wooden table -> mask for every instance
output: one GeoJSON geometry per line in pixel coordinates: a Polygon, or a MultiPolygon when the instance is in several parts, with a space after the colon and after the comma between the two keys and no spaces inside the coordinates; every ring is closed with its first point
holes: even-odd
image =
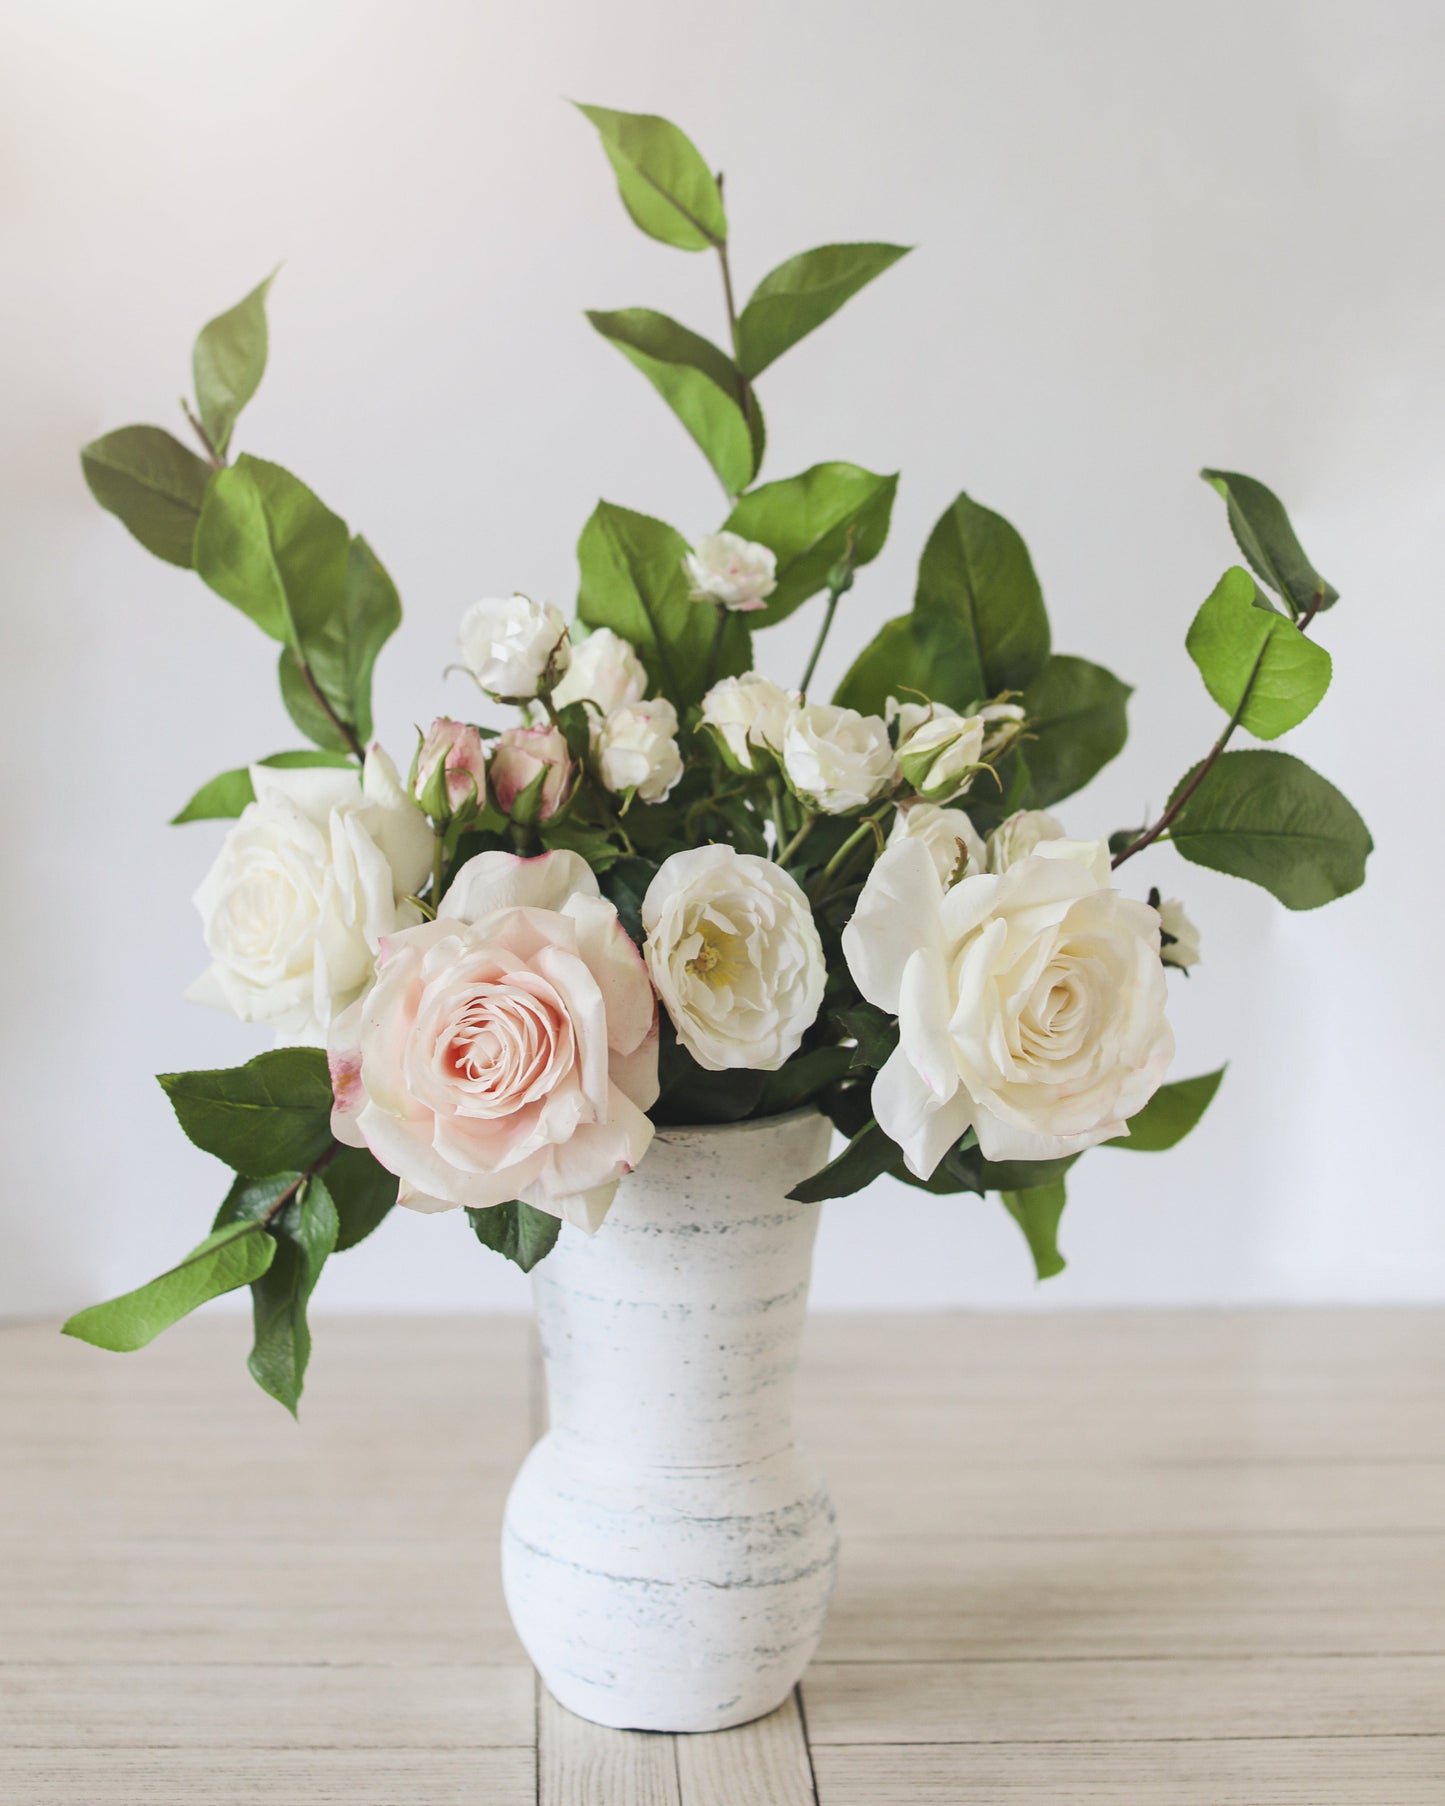
{"type": "Polygon", "coordinates": [[[597,1731],[541,1698],[502,1608],[495,1551],[503,1493],[540,1416],[537,1365],[525,1320],[323,1320],[299,1429],[245,1375],[246,1324],[208,1314],[135,1356],[102,1355],[35,1325],[0,1328],[0,1799],[8,1806],[354,1806],[1080,1806],[1081,1801],[1186,1806],[1440,1806],[1445,1800],[1445,1313],[1345,1311],[817,1318],[809,1329],[803,1424],[831,1476],[844,1536],[844,1572],[823,1649],[798,1698],[763,1723],[707,1738],[597,1731]]]}

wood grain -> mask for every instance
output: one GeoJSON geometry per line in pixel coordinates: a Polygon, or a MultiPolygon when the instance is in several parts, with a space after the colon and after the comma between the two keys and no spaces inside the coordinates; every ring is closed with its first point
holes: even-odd
{"type": "Polygon", "coordinates": [[[784,1705],[764,1719],[713,1735],[680,1737],[676,1740],[678,1769],[683,1806],[742,1806],[750,1801],[769,1806],[815,1806],[814,1779],[796,1692],[784,1705]]]}
{"type": "Polygon", "coordinates": [[[538,1732],[539,1762],[539,1800],[546,1806],[647,1806],[682,1806],[676,1747],[677,1739],[669,1735],[607,1730],[571,1715],[539,1687],[538,1732]]]}

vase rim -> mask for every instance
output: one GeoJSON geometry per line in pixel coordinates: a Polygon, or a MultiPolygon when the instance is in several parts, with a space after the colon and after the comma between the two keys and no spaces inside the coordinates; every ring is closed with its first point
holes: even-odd
{"type": "Polygon", "coordinates": [[[743,1118],[728,1122],[674,1123],[655,1125],[655,1141],[664,1142],[670,1137],[710,1137],[718,1135],[733,1135],[789,1126],[811,1118],[819,1118],[823,1114],[815,1105],[806,1104],[789,1111],[765,1116],[743,1118]]]}

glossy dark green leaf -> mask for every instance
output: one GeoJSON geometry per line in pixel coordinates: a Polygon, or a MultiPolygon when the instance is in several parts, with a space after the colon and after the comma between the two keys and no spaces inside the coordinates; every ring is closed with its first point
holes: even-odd
{"type": "MultiPolygon", "coordinates": [[[[350,724],[359,743],[368,744],[373,733],[372,682],[375,663],[383,645],[400,624],[403,609],[393,581],[364,538],[355,537],[348,546],[341,603],[321,625],[305,637],[303,647],[315,683],[339,719],[350,724]]],[[[288,647],[280,654],[279,677],[283,701],[295,725],[320,747],[339,752],[347,750],[349,743],[311,693],[294,652],[288,647]]]]}
{"type": "Polygon", "coordinates": [[[80,454],[84,478],[97,503],[113,514],[149,552],[175,565],[190,569],[194,560],[194,542],[208,483],[213,473],[210,465],[160,427],[133,425],[116,430],[84,446],[80,454]]]}
{"type": "Polygon", "coordinates": [[[908,253],[909,247],[871,243],[824,245],[791,258],[765,276],[754,291],[738,320],[739,359],[748,376],[755,377],[778,357],[827,320],[858,291],[908,253]]]}
{"type": "Polygon", "coordinates": [[[765,1075],[758,1110],[759,1115],[780,1114],[800,1107],[849,1072],[853,1062],[854,1048],[831,1045],[812,1049],[794,1056],[780,1068],[765,1075]]]}
{"type": "Polygon", "coordinates": [[[294,648],[314,635],[340,607],[346,584],[349,537],[346,525],[299,480],[279,466],[244,454],[235,465],[216,473],[206,493],[195,541],[195,569],[213,590],[250,617],[267,635],[294,648]]]}
{"type": "Polygon", "coordinates": [[[702,156],[679,128],[659,116],[629,113],[578,103],[580,111],[595,125],[615,174],[621,198],[635,224],[648,235],[681,250],[699,251],[720,245],[726,241],[727,227],[720,187],[702,156]]]}
{"type": "Polygon", "coordinates": [[[1287,602],[1293,615],[1305,613],[1320,594],[1320,609],[1332,607],[1339,594],[1313,567],[1303,550],[1280,500],[1262,482],[1239,473],[1206,469],[1199,474],[1226,500],[1229,525],[1242,553],[1257,575],[1287,602]]]}
{"type": "Polygon", "coordinates": [[[1003,1203],[1023,1231],[1033,1257],[1038,1278],[1042,1280],[1062,1272],[1066,1263],[1059,1251],[1057,1241],[1059,1224],[1066,1201],[1066,1186],[1061,1177],[1044,1185],[1024,1190],[1011,1190],[1000,1193],[1003,1203]]]}
{"type": "Polygon", "coordinates": [[[1025,692],[1023,703],[1029,719],[1029,734],[1024,754],[1030,781],[1028,800],[1032,807],[1044,808],[1077,792],[1122,750],[1127,738],[1127,702],[1132,689],[1103,667],[1069,655],[1053,654],[1025,692]]]}
{"type": "Polygon", "coordinates": [[[254,1340],[247,1367],[261,1388],[296,1414],[312,1344],[306,1309],[322,1269],[337,1243],[339,1216],[325,1181],[316,1176],[303,1182],[293,1199],[272,1219],[271,1232],[276,1241],[276,1255],[264,1273],[252,1282],[254,1340]]]}
{"type": "Polygon", "coordinates": [[[1110,1140],[1102,1145],[1131,1151],[1150,1152],[1166,1151],[1179,1143],[1197,1124],[1218,1090],[1226,1068],[1220,1068],[1214,1072],[1161,1086],[1142,1110],[1129,1120],[1129,1134],[1110,1140]]]}
{"type": "Polygon", "coordinates": [[[513,1201],[485,1209],[466,1209],[466,1215],[478,1241],[513,1262],[524,1272],[529,1272],[551,1251],[561,1230],[561,1219],[519,1201],[513,1201]]]}
{"type": "MultiPolygon", "coordinates": [[[[235,818],[255,797],[249,767],[242,767],[221,774],[201,787],[179,813],[171,819],[171,826],[198,820],[235,818]]],[[[323,766],[342,767],[353,763],[347,755],[315,749],[300,749],[267,756],[256,762],[264,766],[283,769],[323,766]]]]}
{"type": "Polygon", "coordinates": [[[193,352],[193,377],[200,421],[218,455],[225,455],[237,417],[255,393],[264,374],[269,346],[265,302],[275,271],[236,305],[207,323],[198,337],[193,352]]]}
{"type": "Polygon", "coordinates": [[[867,715],[883,715],[889,697],[915,700],[926,695],[940,701],[947,700],[933,692],[937,667],[915,615],[910,614],[887,621],[851,666],[837,690],[833,701],[867,715]]]}
{"type": "MultiPolygon", "coordinates": [[[[1181,855],[1192,862],[1241,877],[1266,888],[1290,909],[1312,909],[1347,894],[1363,884],[1366,858],[1374,847],[1369,831],[1356,810],[1332,784],[1295,757],[1277,751],[1249,750],[1224,752],[1175,819],[1170,838],[1181,855]]],[[[1176,797],[1192,777],[1190,773],[1176,790],[1176,797]]]]}
{"type": "Polygon", "coordinates": [[[1240,567],[1231,567],[1199,609],[1186,636],[1186,648],[1198,668],[1212,698],[1249,732],[1263,739],[1275,739],[1303,721],[1323,698],[1331,682],[1332,662],[1327,650],[1300,630],[1282,614],[1256,607],[1257,588],[1251,575],[1240,567]]]}
{"type": "Polygon", "coordinates": [[[809,1203],[855,1194],[892,1168],[899,1158],[899,1148],[871,1118],[838,1156],[821,1169],[795,1186],[787,1195],[792,1200],[809,1203]]]}
{"type": "Polygon", "coordinates": [[[798,475],[760,486],[738,499],[725,523],[726,529],[771,548],[777,559],[776,587],[763,608],[752,614],[750,624],[754,629],[781,621],[826,587],[829,573],[844,555],[852,532],[852,568],[862,568],[878,556],[886,542],[898,477],[880,476],[847,462],[820,464],[798,475]]]}
{"type": "Polygon", "coordinates": [[[106,1349],[129,1352],[143,1347],[163,1330],[210,1299],[252,1282],[265,1272],[275,1254],[275,1242],[252,1221],[229,1225],[209,1235],[179,1265],[143,1286],[107,1302],[78,1312],[63,1325],[64,1333],[106,1349]]]}
{"type": "Polygon", "coordinates": [[[961,1188],[981,1195],[992,1192],[1023,1191],[1040,1188],[1062,1179],[1069,1169],[1082,1156],[1076,1154],[1052,1160],[989,1162],[971,1135],[947,1153],[942,1164],[958,1181],[961,1188]]]}
{"type": "Polygon", "coordinates": [[[331,1144],[331,1087],[325,1053],[318,1048],[276,1048],[237,1068],[158,1075],[188,1139],[243,1175],[264,1177],[286,1170],[305,1171],[314,1165],[331,1144]]]}
{"type": "Polygon", "coordinates": [[[398,1178],[382,1166],[368,1150],[340,1147],[324,1168],[326,1185],[336,1209],[339,1224],[334,1251],[341,1252],[351,1248],[370,1235],[395,1205],[398,1189],[398,1178]]]}

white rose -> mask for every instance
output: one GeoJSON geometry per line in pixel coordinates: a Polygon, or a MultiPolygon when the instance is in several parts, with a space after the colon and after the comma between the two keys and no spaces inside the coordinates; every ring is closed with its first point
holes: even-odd
{"type": "Polygon", "coordinates": [[[885,852],[872,870],[842,941],[849,968],[864,998],[899,1019],[900,1042],[873,1084],[875,1119],[904,1152],[909,1171],[926,1178],[970,1126],[987,1160],[1046,1160],[1070,1155],[1127,1132],[1127,1123],[1161,1084],[1174,1050],[1165,1011],[1167,985],[1159,956],[1159,917],[1152,908],[1124,897],[1079,858],[1035,856],[1018,861],[1005,874],[966,878],[946,891],[923,841],[910,838],[885,852]]]}
{"type": "Polygon", "coordinates": [[[650,885],[642,904],[646,963],[684,1048],[705,1069],[777,1070],[796,1051],[821,1006],[826,973],[821,942],[807,899],[795,880],[772,861],[716,844],[669,856],[650,885]]]}
{"type": "Polygon", "coordinates": [[[531,700],[568,667],[570,652],[566,622],[552,603],[537,603],[519,593],[507,598],[485,598],[472,604],[463,619],[458,640],[462,661],[484,691],[502,700],[517,701],[531,700]]]}
{"type": "Polygon", "coordinates": [[[790,786],[799,797],[824,813],[841,814],[862,809],[892,789],[898,781],[898,766],[883,719],[848,709],[826,704],[805,704],[790,712],[784,731],[782,761],[790,786]]]}
{"type": "Polygon", "coordinates": [[[710,689],[701,703],[701,725],[711,731],[727,763],[738,772],[752,772],[768,761],[758,759],[759,752],[776,759],[781,751],[783,733],[789,714],[802,700],[800,691],[788,691],[755,671],[723,679],[710,689]]]}
{"type": "Polygon", "coordinates": [[[646,671],[634,647],[611,629],[603,627],[591,632],[588,637],[572,647],[570,665],[552,693],[553,703],[559,708],[577,702],[591,702],[605,715],[625,705],[640,701],[645,695],[648,681],[646,671]]]}
{"type": "Polygon", "coordinates": [[[1016,811],[987,836],[987,869],[994,874],[1002,873],[1019,860],[1030,856],[1042,842],[1065,838],[1065,828],[1055,817],[1042,810],[1016,811]]]}
{"type": "Polygon", "coordinates": [[[985,868],[986,856],[985,845],[964,810],[925,802],[916,802],[899,811],[886,843],[891,847],[911,838],[920,840],[929,851],[940,878],[946,885],[962,877],[979,875],[985,868]]]}
{"type": "Polygon", "coordinates": [[[195,895],[212,964],[186,995],[241,1018],[270,1024],[281,1044],[320,1044],[334,1015],[351,1003],[372,978],[380,938],[420,920],[420,911],[402,899],[419,889],[431,867],[434,838],[424,816],[402,791],[395,768],[380,748],[370,749],[362,777],[351,769],[253,767],[251,773],[255,797],[229,831],[219,855],[195,895]]]}
{"type": "Polygon", "coordinates": [[[1187,914],[1181,900],[1169,899],[1157,905],[1161,928],[1161,959],[1165,965],[1186,971],[1199,962],[1201,954],[1201,940],[1199,931],[1187,914]]]}
{"type": "Polygon", "coordinates": [[[601,782],[608,791],[623,797],[633,792],[644,804],[664,800],[679,781],[684,769],[676,738],[679,720],[672,702],[660,699],[636,702],[613,711],[594,731],[593,750],[601,782]]]}
{"type": "Polygon", "coordinates": [[[735,611],[760,610],[776,587],[776,556],[767,546],[747,540],[734,533],[726,531],[703,536],[683,561],[692,600],[707,601],[735,611]]]}

